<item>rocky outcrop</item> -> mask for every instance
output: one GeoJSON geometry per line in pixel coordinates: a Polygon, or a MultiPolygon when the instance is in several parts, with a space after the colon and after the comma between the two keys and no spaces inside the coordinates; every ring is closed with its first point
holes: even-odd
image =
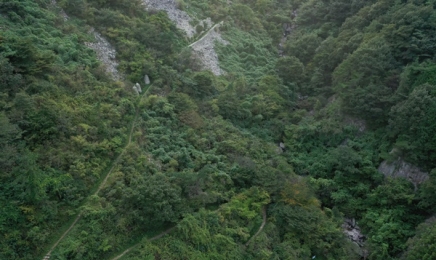
{"type": "Polygon", "coordinates": [[[85,45],[95,51],[97,55],[98,60],[100,60],[105,66],[106,72],[111,75],[113,79],[118,80],[122,79],[117,69],[118,63],[115,58],[116,56],[116,50],[108,41],[92,28],[90,33],[94,34],[95,42],[86,42],[85,45]]]}
{"type": "Polygon", "coordinates": [[[365,259],[367,258],[369,254],[367,249],[365,247],[365,241],[366,237],[361,232],[360,228],[357,224],[354,218],[351,219],[347,218],[343,222],[342,227],[344,232],[350,241],[354,244],[353,251],[365,259]]]}
{"type": "MultiPolygon", "coordinates": [[[[199,24],[202,25],[203,29],[202,33],[206,32],[204,36],[190,45],[189,45],[193,50],[201,62],[203,69],[209,70],[216,75],[221,75],[224,73],[219,66],[218,56],[214,48],[216,40],[224,44],[228,44],[228,42],[222,39],[218,30],[221,23],[212,26],[212,22],[210,18],[208,18],[200,21],[199,24]]],[[[187,36],[191,39],[196,33],[195,28],[191,25],[192,19],[187,13],[179,9],[175,0],[142,0],[147,10],[161,10],[167,12],[168,16],[176,25],[180,29],[186,32],[187,36]]]]}
{"type": "Polygon", "coordinates": [[[409,181],[414,185],[416,192],[418,185],[424,182],[429,179],[429,174],[420,170],[419,168],[406,162],[400,158],[399,158],[393,162],[383,161],[378,168],[378,171],[382,173],[385,177],[398,178],[405,178],[409,181]]]}
{"type": "Polygon", "coordinates": [[[187,35],[190,39],[195,33],[195,28],[191,24],[192,18],[185,12],[177,8],[177,4],[175,0],[143,0],[143,4],[144,4],[147,10],[161,10],[167,12],[168,16],[176,25],[180,29],[186,32],[187,35]]]}
{"type": "Polygon", "coordinates": [[[210,70],[213,74],[218,75],[222,75],[224,72],[219,66],[218,56],[214,48],[215,46],[215,42],[219,42],[225,45],[229,43],[223,39],[222,39],[221,35],[218,30],[219,26],[223,23],[219,23],[212,27],[209,32],[200,39],[194,43],[189,46],[195,51],[201,62],[204,69],[210,70]]]}
{"type": "MultiPolygon", "coordinates": [[[[95,36],[95,42],[85,42],[85,45],[95,51],[97,55],[97,59],[104,64],[106,68],[106,72],[111,75],[113,79],[117,80],[121,79],[120,75],[117,69],[118,64],[115,59],[116,53],[115,49],[110,45],[110,43],[97,32],[92,28],[89,32],[95,36]]],[[[62,8],[59,7],[56,0],[51,0],[51,5],[55,8],[57,8],[64,21],[68,21],[69,17],[62,8]]]]}

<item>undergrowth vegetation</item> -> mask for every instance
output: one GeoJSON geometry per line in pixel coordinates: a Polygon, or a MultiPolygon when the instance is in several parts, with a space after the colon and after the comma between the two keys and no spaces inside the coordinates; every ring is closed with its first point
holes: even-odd
{"type": "Polygon", "coordinates": [[[227,73],[219,77],[202,70],[196,57],[187,47],[188,41],[163,12],[146,11],[139,0],[120,1],[60,0],[57,7],[49,0],[11,0],[0,4],[0,249],[0,259],[41,259],[56,242],[60,241],[51,254],[51,259],[110,259],[131,248],[123,259],[311,259],[431,259],[434,245],[435,173],[436,86],[435,43],[436,14],[434,1],[397,1],[233,0],[178,0],[178,6],[199,20],[210,16],[215,23],[225,21],[219,32],[230,44],[217,46],[221,68],[227,73]],[[85,43],[94,41],[90,31],[93,27],[116,48],[122,80],[114,81],[85,43]],[[400,158],[430,174],[428,181],[415,186],[406,179],[384,177],[377,169],[382,161],[395,161],[400,158]],[[342,231],[344,217],[356,219],[366,238],[364,250],[349,240],[342,231]],[[132,89],[133,83],[143,84],[146,73],[153,83],[138,97],[132,89]],[[165,237],[150,241],[150,237],[174,227],[165,237]],[[68,227],[72,227],[63,239],[58,240],[68,227]],[[96,192],[109,172],[107,182],[96,192]],[[70,222],[81,213],[75,226],[70,222]],[[66,20],[60,8],[70,17],[66,20]]]}

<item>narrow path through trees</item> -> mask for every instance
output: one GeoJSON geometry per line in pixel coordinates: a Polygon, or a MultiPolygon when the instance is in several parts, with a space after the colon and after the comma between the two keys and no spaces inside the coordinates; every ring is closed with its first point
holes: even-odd
{"type": "MultiPolygon", "coordinates": [[[[127,147],[131,144],[134,127],[137,118],[139,113],[139,110],[137,106],[134,119],[132,121],[128,138],[128,140],[122,151],[114,160],[111,167],[107,172],[105,177],[101,183],[98,188],[91,196],[97,195],[106,184],[109,178],[115,167],[125,152],[127,147]]],[[[51,254],[58,245],[68,234],[75,226],[82,216],[82,212],[79,212],[75,219],[65,232],[59,237],[50,248],[48,252],[44,255],[43,260],[47,260],[50,259],[51,254]]],[[[217,27],[223,24],[223,22],[219,22],[210,28],[206,34],[196,41],[190,44],[189,47],[193,46],[197,43],[201,41],[209,35],[209,33],[217,27]]],[[[172,231],[175,228],[173,227],[150,239],[152,241],[158,239],[172,231]]],[[[125,250],[122,254],[112,259],[117,260],[123,256],[136,246],[137,244],[125,250]]],[[[147,89],[139,99],[138,106],[142,98],[146,96],[151,87],[150,85],[147,89]]]]}
{"type": "Polygon", "coordinates": [[[267,219],[266,210],[266,206],[265,206],[263,207],[262,208],[262,214],[263,220],[261,225],[256,233],[249,239],[245,245],[246,248],[256,236],[257,237],[263,229],[266,223],[267,219]]]}
{"type": "MultiPolygon", "coordinates": [[[[262,219],[263,217],[262,223],[257,232],[249,239],[245,245],[246,248],[251,242],[256,237],[261,233],[266,224],[267,218],[266,210],[266,206],[265,206],[263,207],[262,208],[262,219]]],[[[119,255],[115,257],[110,259],[111,260],[119,260],[133,249],[142,243],[140,242],[130,247],[124,251],[119,255]]],[[[172,227],[157,235],[149,239],[149,241],[153,241],[158,239],[164,236],[173,231],[176,227],[172,227]]]]}
{"type": "MultiPolygon", "coordinates": [[[[172,227],[157,235],[149,239],[149,241],[157,240],[158,239],[164,236],[169,233],[175,229],[175,227],[172,227]]],[[[118,260],[124,256],[124,255],[128,253],[133,249],[139,245],[139,243],[136,244],[130,247],[124,251],[119,255],[111,259],[112,260],[118,260]]]]}
{"type": "MultiPolygon", "coordinates": [[[[152,86],[150,85],[138,99],[136,108],[135,115],[131,123],[130,130],[127,141],[122,151],[113,161],[112,166],[107,172],[105,177],[101,183],[96,191],[91,195],[89,197],[97,195],[105,185],[107,181],[114,169],[117,164],[126,151],[127,147],[131,144],[133,132],[135,127],[135,123],[139,114],[139,106],[142,99],[144,97],[147,95],[152,86]]],[[[69,227],[56,241],[50,248],[50,250],[44,255],[43,260],[47,260],[50,259],[51,254],[58,245],[68,234],[81,218],[83,212],[79,212],[75,219],[69,227]]]]}

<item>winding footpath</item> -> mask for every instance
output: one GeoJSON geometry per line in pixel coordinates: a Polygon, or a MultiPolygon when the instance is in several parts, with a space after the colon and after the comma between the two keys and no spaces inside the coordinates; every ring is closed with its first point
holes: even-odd
{"type": "MultiPolygon", "coordinates": [[[[135,127],[135,123],[139,114],[139,107],[137,107],[134,118],[132,121],[129,134],[128,136],[128,140],[124,147],[122,151],[114,160],[111,167],[106,174],[105,178],[103,180],[96,191],[91,195],[89,197],[97,195],[105,186],[115,167],[125,153],[128,147],[132,141],[133,132],[135,127]]],[[[76,225],[82,216],[83,212],[82,210],[76,217],[72,223],[68,228],[56,241],[50,248],[50,249],[45,255],[43,260],[49,260],[52,252],[54,251],[59,244],[69,233],[76,225]]],[[[223,24],[223,20],[210,28],[201,38],[194,42],[187,47],[193,48],[204,40],[208,37],[213,30],[223,24]]],[[[256,236],[258,236],[263,229],[266,223],[266,207],[263,207],[262,210],[263,221],[261,225],[255,235],[253,235],[245,245],[246,248],[256,236]]],[[[148,240],[153,241],[158,239],[168,234],[173,231],[176,227],[172,227],[153,237],[148,240]]],[[[110,260],[118,260],[120,259],[140,244],[141,242],[130,247],[117,256],[110,260]]],[[[142,98],[146,97],[151,87],[151,84],[138,100],[139,105],[142,98]]]]}
{"type": "Polygon", "coordinates": [[[257,237],[262,231],[266,223],[267,219],[266,210],[266,206],[265,206],[263,207],[262,208],[262,214],[263,220],[261,225],[256,233],[249,239],[245,245],[246,248],[256,236],[257,237]]]}
{"type": "MultiPolygon", "coordinates": [[[[101,183],[98,188],[90,197],[98,194],[106,184],[108,180],[119,161],[126,151],[126,148],[131,144],[134,127],[136,121],[139,113],[138,107],[136,110],[134,119],[132,120],[131,127],[127,142],[122,151],[114,160],[112,166],[107,173],[105,177],[101,183]]],[[[69,233],[75,226],[82,216],[82,212],[80,212],[69,227],[50,248],[43,258],[43,260],[49,260],[52,252],[54,251],[59,244],[69,233]]],[[[220,26],[224,22],[221,22],[216,24],[209,29],[207,33],[198,40],[190,44],[189,47],[192,47],[206,38],[216,27],[220,26]]],[[[150,241],[156,240],[169,233],[174,229],[174,227],[169,229],[154,237],[150,238],[150,241]]],[[[126,250],[118,256],[111,260],[115,260],[119,259],[123,256],[129,252],[139,244],[136,244],[126,250]]],[[[146,96],[151,87],[150,85],[140,98],[138,104],[139,104],[142,98],[146,96]]]]}
{"type": "Polygon", "coordinates": [[[212,31],[213,30],[217,27],[222,25],[223,23],[223,21],[221,21],[210,28],[205,35],[204,35],[198,40],[194,42],[187,46],[189,47],[193,47],[193,46],[201,41],[207,37],[212,31]]]}
{"type": "MultiPolygon", "coordinates": [[[[175,227],[172,227],[157,235],[149,239],[149,241],[153,241],[158,239],[164,236],[169,233],[175,229],[175,227]]],[[[141,243],[137,243],[124,251],[119,255],[111,259],[112,260],[118,260],[128,253],[133,249],[139,245],[141,243]]]]}
{"type": "MultiPolygon", "coordinates": [[[[266,206],[265,206],[263,207],[262,208],[262,219],[263,217],[262,223],[258,230],[247,242],[244,246],[247,247],[251,242],[255,238],[261,233],[265,226],[267,221],[266,206]]],[[[111,260],[118,260],[120,259],[132,250],[138,246],[142,243],[142,241],[130,247],[124,251],[119,255],[115,257],[110,259],[111,260]]],[[[164,236],[173,231],[176,227],[172,227],[157,235],[149,239],[149,241],[153,241],[158,239],[164,236]]]]}
{"type": "MultiPolygon", "coordinates": [[[[258,230],[247,242],[244,246],[247,247],[251,242],[255,238],[261,233],[265,226],[267,221],[266,206],[262,206],[262,219],[263,217],[262,223],[258,230]]],[[[111,260],[118,260],[122,258],[124,256],[142,243],[142,241],[141,241],[125,250],[120,254],[110,259],[111,260]]],[[[153,237],[149,239],[150,242],[158,239],[168,234],[173,231],[176,227],[177,226],[174,226],[153,237]]]]}
{"type": "MultiPolygon", "coordinates": [[[[112,166],[106,174],[106,175],[102,182],[99,186],[97,190],[91,195],[89,197],[97,195],[105,185],[111,174],[121,158],[125,154],[127,147],[131,144],[132,140],[133,131],[135,127],[135,123],[139,114],[139,105],[142,99],[142,98],[146,97],[147,93],[148,93],[152,86],[150,85],[144,92],[138,100],[135,115],[132,121],[128,138],[128,140],[122,151],[115,159],[112,164],[112,166]]],[[[82,216],[83,211],[81,211],[76,217],[73,222],[65,232],[61,236],[50,248],[43,258],[43,260],[49,260],[52,252],[58,245],[68,234],[75,226],[82,216]]]]}

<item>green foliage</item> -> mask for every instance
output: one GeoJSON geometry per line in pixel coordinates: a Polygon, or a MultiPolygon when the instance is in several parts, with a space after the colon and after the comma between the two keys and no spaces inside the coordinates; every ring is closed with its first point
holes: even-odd
{"type": "Polygon", "coordinates": [[[259,30],[261,26],[259,19],[256,17],[253,11],[248,5],[240,4],[236,4],[231,6],[230,13],[231,16],[234,17],[236,25],[240,27],[244,30],[259,30]]]}
{"type": "Polygon", "coordinates": [[[220,57],[227,57],[221,61],[220,66],[226,71],[235,75],[244,75],[251,82],[257,80],[263,76],[269,74],[274,68],[277,59],[276,57],[276,53],[270,39],[267,34],[261,31],[257,33],[253,34],[240,30],[234,27],[225,32],[224,38],[233,44],[218,47],[217,52],[220,57]]]}
{"type": "Polygon", "coordinates": [[[4,184],[0,190],[0,200],[9,213],[4,216],[10,216],[7,221],[1,221],[2,237],[0,258],[11,259],[32,259],[43,250],[43,246],[48,244],[52,232],[65,222],[72,210],[80,204],[95,184],[117,151],[117,144],[124,139],[126,130],[124,124],[128,122],[130,111],[125,97],[129,95],[123,88],[123,84],[116,84],[101,72],[93,52],[82,45],[87,36],[73,24],[59,23],[55,14],[44,6],[44,2],[26,1],[13,1],[1,4],[2,13],[8,13],[0,18],[3,29],[0,45],[1,53],[0,61],[2,77],[0,85],[1,97],[1,160],[2,169],[1,180],[4,184]],[[68,29],[73,35],[63,34],[68,29]]]}
{"type": "Polygon", "coordinates": [[[436,144],[432,134],[436,128],[436,120],[435,116],[436,108],[436,86],[426,84],[415,87],[406,100],[400,102],[391,109],[389,126],[392,130],[391,132],[396,138],[395,146],[399,148],[410,162],[426,165],[427,169],[436,167],[434,155],[434,151],[436,144]]]}
{"type": "MultiPolygon", "coordinates": [[[[347,243],[338,226],[333,219],[329,219],[323,212],[314,207],[302,208],[295,206],[289,206],[287,205],[274,208],[272,213],[278,224],[284,228],[279,231],[284,238],[298,237],[301,245],[296,244],[292,245],[304,252],[300,257],[302,257],[308,253],[304,249],[306,245],[312,254],[322,258],[323,257],[327,259],[340,259],[344,257],[343,252],[341,252],[335,244],[343,244],[347,243]]],[[[290,243],[295,242],[290,239],[290,243]]],[[[351,254],[347,257],[353,257],[351,254]]]]}
{"type": "Polygon", "coordinates": [[[412,185],[405,180],[397,180],[393,179],[378,187],[369,195],[366,203],[372,208],[363,215],[362,224],[369,227],[372,231],[369,235],[369,242],[373,244],[374,248],[372,250],[375,259],[381,259],[384,257],[394,256],[405,250],[405,241],[414,234],[414,226],[418,224],[423,218],[417,214],[416,204],[414,206],[415,196],[412,185]]]}
{"type": "Polygon", "coordinates": [[[199,32],[203,26],[196,20],[211,17],[214,22],[225,21],[220,31],[229,44],[217,46],[221,67],[227,74],[217,77],[201,68],[194,54],[186,48],[187,40],[164,12],[145,12],[140,0],[57,1],[70,18],[64,21],[59,8],[47,1],[13,0],[0,3],[0,165],[0,259],[32,259],[47,252],[76,214],[80,213],[76,223],[51,254],[55,259],[109,259],[136,244],[124,257],[128,259],[306,259],[359,259],[355,245],[345,238],[341,226],[344,216],[357,219],[366,237],[371,259],[397,259],[403,254],[405,259],[432,259],[434,224],[432,219],[415,227],[434,212],[435,171],[415,190],[413,184],[401,179],[385,179],[376,169],[393,147],[407,161],[429,171],[436,167],[434,133],[435,127],[435,1],[308,1],[234,0],[230,5],[224,0],[178,0],[178,5],[194,17],[193,24],[199,32]],[[108,76],[94,53],[83,43],[92,41],[91,25],[117,49],[118,68],[126,78],[116,83],[108,76]],[[144,96],[138,97],[131,90],[132,82],[143,82],[145,73],[152,79],[152,88],[143,87],[144,96]],[[158,240],[146,240],[170,227],[173,231],[158,240]],[[283,26],[293,28],[284,38],[283,26]],[[279,57],[277,47],[280,42],[284,57],[279,57]],[[285,148],[276,147],[283,141],[285,148]]]}
{"type": "Polygon", "coordinates": [[[365,43],[338,66],[333,74],[333,83],[336,87],[336,90],[342,98],[344,111],[354,115],[358,115],[363,118],[375,123],[383,123],[387,117],[387,112],[390,106],[390,102],[389,97],[392,96],[392,89],[385,85],[383,81],[389,75],[394,63],[387,44],[383,39],[377,38],[373,38],[366,45],[365,43]]]}
{"type": "Polygon", "coordinates": [[[202,99],[206,98],[211,96],[217,92],[215,85],[216,85],[214,75],[209,71],[202,71],[193,73],[193,75],[189,75],[189,78],[183,79],[184,83],[182,87],[182,91],[195,98],[202,99]]]}
{"type": "MultiPolygon", "coordinates": [[[[22,75],[19,73],[14,73],[14,69],[13,65],[9,62],[10,61],[2,56],[0,58],[0,72],[2,76],[0,83],[1,88],[2,92],[7,95],[2,97],[2,98],[10,96],[19,91],[20,87],[23,83],[22,75]]],[[[3,99],[1,104],[3,109],[8,105],[3,99]]]]}
{"type": "Polygon", "coordinates": [[[422,260],[432,259],[436,257],[434,249],[436,245],[435,228],[435,221],[434,216],[421,224],[417,228],[416,235],[407,242],[408,248],[403,259],[424,259],[422,260]]]}
{"type": "Polygon", "coordinates": [[[240,218],[247,220],[253,219],[258,213],[261,209],[262,206],[266,205],[270,202],[269,195],[266,191],[259,190],[257,187],[255,187],[242,193],[237,195],[228,203],[222,207],[222,212],[224,216],[229,216],[231,219],[240,218]]]}
{"type": "Polygon", "coordinates": [[[276,65],[276,69],[278,70],[278,75],[282,78],[283,78],[285,82],[297,84],[302,82],[304,80],[305,76],[304,70],[305,70],[304,66],[299,59],[294,56],[290,56],[289,58],[288,56],[279,59],[276,65]]]}
{"type": "Polygon", "coordinates": [[[420,201],[418,205],[420,207],[419,208],[428,210],[430,214],[434,214],[434,206],[436,202],[435,198],[434,198],[433,194],[435,187],[435,180],[436,170],[434,169],[430,172],[430,176],[429,180],[423,183],[420,190],[419,191],[419,197],[420,201]]]}
{"type": "MultiPolygon", "coordinates": [[[[306,64],[312,59],[316,52],[316,50],[323,40],[316,33],[312,32],[313,33],[295,34],[291,34],[292,40],[287,42],[285,49],[286,53],[290,55],[294,55],[298,60],[306,64]]],[[[283,59],[295,58],[291,56],[287,57],[287,56],[283,59]]]]}
{"type": "Polygon", "coordinates": [[[169,178],[162,174],[156,174],[149,177],[142,184],[138,184],[135,186],[135,190],[131,190],[125,194],[126,198],[138,212],[139,216],[145,216],[139,220],[145,224],[152,225],[158,225],[158,223],[173,222],[177,221],[182,211],[181,188],[174,184],[172,184],[169,178]]]}

